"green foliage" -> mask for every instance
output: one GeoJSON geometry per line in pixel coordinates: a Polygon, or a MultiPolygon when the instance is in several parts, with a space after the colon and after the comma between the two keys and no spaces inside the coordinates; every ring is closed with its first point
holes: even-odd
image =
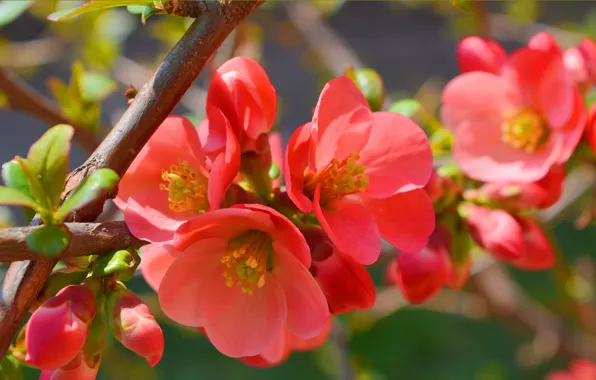
{"type": "Polygon", "coordinates": [[[98,169],[82,181],[77,188],[74,189],[55,214],[55,220],[60,221],[60,222],[72,211],[77,209],[94,200],[104,192],[109,191],[115,188],[119,180],[119,176],[111,169],[98,169]]]}
{"type": "Polygon", "coordinates": [[[17,1],[11,0],[2,0],[0,3],[0,28],[16,19],[24,13],[30,8],[33,3],[33,0],[21,0],[17,1]]]}
{"type": "Polygon", "coordinates": [[[23,380],[23,375],[20,363],[18,361],[14,356],[10,355],[6,355],[0,363],[0,380],[23,380]]]}
{"type": "Polygon", "coordinates": [[[49,256],[55,256],[64,250],[69,245],[69,232],[66,227],[58,225],[46,225],[35,229],[27,238],[27,245],[32,251],[49,256]]]}
{"type": "Polygon", "coordinates": [[[383,106],[385,94],[384,84],[382,79],[378,73],[375,70],[367,68],[361,69],[357,69],[349,68],[345,74],[353,80],[365,97],[370,107],[373,112],[380,111],[383,106]]]}
{"type": "Polygon", "coordinates": [[[92,269],[92,277],[97,278],[113,275],[122,280],[129,280],[132,276],[136,268],[136,264],[139,260],[136,261],[131,251],[125,250],[120,250],[109,254],[105,254],[99,257],[94,261],[92,269]]]}
{"type": "Polygon", "coordinates": [[[411,117],[422,109],[422,105],[417,100],[413,99],[402,99],[404,100],[399,100],[395,102],[390,106],[389,111],[401,114],[407,117],[411,117]]]}
{"type": "Polygon", "coordinates": [[[79,7],[58,11],[51,14],[47,17],[48,20],[53,21],[64,21],[86,13],[115,7],[134,6],[146,6],[151,4],[152,0],[112,0],[108,1],[102,0],[92,0],[79,7]]]}
{"type": "Polygon", "coordinates": [[[36,201],[25,194],[15,189],[8,187],[0,186],[0,205],[16,205],[33,208],[38,208],[39,206],[36,201]]]}

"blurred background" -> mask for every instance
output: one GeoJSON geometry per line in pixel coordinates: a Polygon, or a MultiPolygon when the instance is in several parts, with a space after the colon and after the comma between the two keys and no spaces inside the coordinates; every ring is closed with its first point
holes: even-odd
{"type": "MultiPolygon", "coordinates": [[[[113,340],[109,341],[98,378],[107,380],[276,379],[443,380],[542,380],[551,369],[564,368],[575,353],[568,348],[587,340],[559,331],[575,324],[556,282],[559,274],[523,272],[491,264],[480,273],[486,280],[480,285],[472,280],[464,292],[443,292],[424,305],[408,306],[395,288],[384,288],[384,270],[391,257],[384,257],[370,269],[379,285],[378,301],[373,310],[342,315],[328,343],[316,352],[294,353],[288,361],[278,367],[266,369],[252,368],[218,353],[198,332],[173,325],[159,311],[156,298],[140,277],[129,283],[149,303],[164,327],[166,343],[165,357],[154,369],[113,340]],[[490,282],[492,272],[513,282],[490,282]],[[496,301],[485,294],[496,291],[496,301]]],[[[519,0],[503,2],[486,1],[480,14],[465,14],[454,8],[450,1],[283,1],[267,2],[230,36],[175,112],[200,121],[204,112],[205,88],[214,69],[233,55],[244,55],[260,60],[279,94],[278,127],[286,141],[294,129],[310,119],[321,87],[328,79],[342,74],[348,66],[373,68],[382,76],[386,89],[386,105],[401,99],[416,98],[430,115],[436,112],[443,85],[458,73],[454,50],[459,37],[482,32],[500,41],[509,51],[523,44],[536,32],[550,30],[564,47],[576,43],[582,35],[596,37],[596,9],[591,2],[519,0]]],[[[42,93],[59,103],[62,110],[99,139],[120,117],[127,106],[124,94],[131,84],[140,88],[191,21],[172,16],[155,15],[142,25],[140,16],[121,8],[91,13],[65,23],[51,23],[43,19],[57,8],[77,6],[76,1],[35,0],[31,8],[15,19],[3,22],[2,3],[21,0],[0,1],[0,66],[13,71],[42,93]],[[68,83],[82,82],[80,92],[68,91],[68,83]]],[[[583,274],[575,285],[587,302],[593,298],[593,285],[587,284],[594,271],[596,229],[590,225],[578,229],[575,218],[587,200],[580,196],[554,219],[555,231],[567,260],[583,274]]],[[[27,154],[28,147],[41,136],[48,125],[26,114],[0,107],[0,163],[27,154]]],[[[72,151],[71,169],[81,164],[89,153],[77,144],[72,151]]],[[[8,225],[24,220],[14,209],[0,212],[3,224],[8,225]]],[[[36,371],[28,371],[26,379],[36,379],[36,371]]]]}

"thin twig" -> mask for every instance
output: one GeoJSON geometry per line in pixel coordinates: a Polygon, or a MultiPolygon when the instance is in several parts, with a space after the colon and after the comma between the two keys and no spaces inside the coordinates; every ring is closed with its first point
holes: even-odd
{"type": "MultiPolygon", "coordinates": [[[[138,246],[142,245],[142,242],[133,237],[123,221],[99,223],[65,223],[70,233],[70,242],[67,248],[53,259],[59,259],[69,257],[96,255],[109,251],[121,249],[125,249],[131,245],[138,246]]],[[[29,260],[44,259],[44,256],[36,253],[30,250],[27,245],[27,238],[31,232],[40,227],[30,226],[28,227],[21,227],[0,229],[0,262],[11,262],[25,260],[29,260]]]]}
{"type": "Polygon", "coordinates": [[[93,133],[83,127],[78,125],[64,115],[56,104],[38,92],[7,69],[0,67],[0,91],[7,97],[8,103],[8,108],[16,110],[32,115],[51,126],[59,124],[68,124],[75,127],[75,138],[87,151],[92,152],[98,145],[97,139],[93,133]]]}
{"type": "MultiPolygon", "coordinates": [[[[206,10],[202,18],[195,21],[172,50],[150,80],[143,87],[119,122],[91,156],[84,164],[69,175],[62,199],[88,175],[99,168],[111,168],[122,176],[143,146],[174,108],[202,70],[208,60],[236,25],[262,4],[262,0],[205,2],[206,10]]],[[[23,320],[31,303],[41,290],[55,264],[55,260],[38,260],[12,263],[3,282],[0,304],[0,357],[4,355],[23,320]]],[[[102,212],[105,199],[100,199],[78,210],[76,221],[93,222],[102,212]]]]}

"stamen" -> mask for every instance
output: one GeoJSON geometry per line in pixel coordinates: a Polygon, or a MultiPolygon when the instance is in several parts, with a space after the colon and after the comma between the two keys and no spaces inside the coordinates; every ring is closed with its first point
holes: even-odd
{"type": "Polygon", "coordinates": [[[169,192],[169,208],[174,211],[181,212],[191,210],[200,213],[206,212],[209,208],[209,204],[207,194],[207,186],[208,180],[206,176],[196,170],[186,161],[178,160],[179,165],[173,165],[167,170],[162,170],[162,180],[168,184],[160,184],[160,189],[169,192]]]}
{"type": "Polygon", "coordinates": [[[253,294],[255,285],[257,289],[262,288],[265,284],[265,274],[272,269],[271,262],[273,253],[272,240],[264,232],[260,231],[252,230],[230,241],[228,245],[228,253],[220,259],[225,266],[224,275],[226,286],[231,287],[235,285],[240,287],[242,292],[249,295],[253,294]]]}
{"type": "Polygon", "coordinates": [[[517,149],[522,149],[529,153],[535,152],[542,144],[548,140],[549,132],[547,125],[540,115],[530,110],[525,110],[518,114],[513,118],[503,123],[501,127],[502,133],[501,140],[517,149]]]}

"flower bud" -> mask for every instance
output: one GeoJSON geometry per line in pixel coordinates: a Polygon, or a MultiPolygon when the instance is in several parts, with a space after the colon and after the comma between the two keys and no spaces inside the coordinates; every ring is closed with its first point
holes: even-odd
{"type": "Polygon", "coordinates": [[[556,40],[553,35],[547,32],[540,32],[533,36],[528,42],[528,47],[532,49],[547,52],[551,52],[555,53],[560,54],[561,50],[560,46],[556,40]]]}
{"type": "Polygon", "coordinates": [[[59,292],[56,296],[49,299],[37,310],[33,313],[27,325],[26,332],[26,345],[27,349],[26,360],[29,364],[42,369],[56,369],[64,366],[71,362],[84,346],[90,323],[96,314],[96,299],[90,289],[82,285],[70,285],[59,292]]]}
{"type": "Polygon", "coordinates": [[[528,270],[543,270],[551,268],[555,263],[555,255],[551,245],[548,239],[538,224],[530,219],[519,217],[517,219],[523,231],[523,237],[525,245],[525,255],[518,259],[511,262],[513,265],[521,269],[528,270]]]}
{"type": "Polygon", "coordinates": [[[476,243],[491,254],[496,258],[501,260],[510,261],[518,259],[524,256],[525,252],[525,245],[523,239],[523,232],[521,227],[514,217],[505,211],[498,209],[491,209],[483,206],[465,205],[463,211],[471,236],[476,243]]]}
{"type": "Polygon", "coordinates": [[[133,255],[129,250],[119,250],[108,254],[102,255],[93,262],[92,271],[92,277],[97,278],[112,275],[114,275],[124,280],[127,280],[131,278],[134,272],[135,266],[133,255]]]}
{"type": "Polygon", "coordinates": [[[269,136],[266,134],[261,134],[255,141],[253,149],[242,154],[241,159],[241,164],[240,169],[243,175],[257,194],[266,200],[272,190],[272,180],[269,174],[272,164],[272,156],[269,141],[269,136]]]}
{"type": "Polygon", "coordinates": [[[87,271],[80,271],[64,268],[56,270],[50,274],[48,280],[32,306],[32,310],[36,309],[48,299],[55,296],[59,291],[69,285],[80,284],[87,276],[87,271]]]}
{"type": "Polygon", "coordinates": [[[507,54],[501,45],[493,40],[475,36],[462,38],[458,43],[456,52],[458,64],[461,72],[464,73],[474,71],[482,71],[497,74],[499,74],[502,66],[507,58],[507,54]]]}
{"type": "Polygon", "coordinates": [[[596,155],[596,102],[592,104],[589,114],[587,124],[586,122],[585,137],[591,148],[592,152],[596,155]]]}
{"type": "Polygon", "coordinates": [[[581,89],[585,90],[596,81],[596,42],[593,40],[585,38],[577,46],[567,49],[563,54],[564,63],[567,70],[581,89]]]}
{"type": "Polygon", "coordinates": [[[55,370],[46,370],[42,371],[39,380],[95,380],[99,369],[99,361],[91,360],[86,359],[81,353],[72,362],[65,366],[55,370]]]}
{"type": "Polygon", "coordinates": [[[162,330],[147,306],[136,294],[129,290],[120,290],[110,294],[107,301],[106,308],[108,319],[108,324],[111,331],[115,338],[119,340],[125,347],[141,356],[145,358],[151,366],[155,366],[162,358],[164,349],[164,338],[162,330]]]}
{"type": "Polygon", "coordinates": [[[378,73],[375,70],[367,68],[361,69],[354,69],[350,67],[346,70],[345,75],[352,79],[363,94],[367,101],[372,111],[376,112],[381,110],[383,106],[385,94],[384,84],[382,79],[378,73]]]}

